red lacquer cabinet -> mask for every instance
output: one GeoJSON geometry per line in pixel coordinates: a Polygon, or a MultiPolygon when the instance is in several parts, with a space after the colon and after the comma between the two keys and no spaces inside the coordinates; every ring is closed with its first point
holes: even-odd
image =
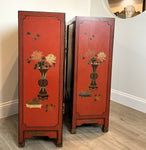
{"type": "Polygon", "coordinates": [[[50,138],[56,139],[58,147],[62,145],[62,111],[63,89],[63,75],[64,41],[65,15],[64,13],[55,13],[39,12],[19,11],[19,146],[24,146],[24,140],[27,138],[31,138],[35,136],[47,136],[50,138]]]}
{"type": "Polygon", "coordinates": [[[114,18],[103,18],[81,17],[76,17],[72,22],[68,24],[67,31],[67,41],[68,57],[67,67],[66,98],[66,113],[71,119],[71,132],[75,134],[76,127],[85,124],[92,124],[97,123],[103,125],[103,130],[104,132],[108,131],[109,115],[110,94],[111,78],[112,56],[113,46],[114,24],[114,18]]]}

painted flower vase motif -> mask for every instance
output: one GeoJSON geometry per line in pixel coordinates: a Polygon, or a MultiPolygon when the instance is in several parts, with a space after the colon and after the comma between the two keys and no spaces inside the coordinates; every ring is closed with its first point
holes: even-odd
{"type": "Polygon", "coordinates": [[[34,43],[38,38],[39,40],[40,36],[39,34],[33,34],[29,32],[27,32],[27,35],[31,37],[32,45],[33,50],[31,55],[26,59],[27,63],[29,64],[33,62],[34,63],[34,67],[33,69],[38,71],[39,69],[40,75],[40,79],[37,80],[39,81],[36,81],[40,87],[39,94],[38,92],[37,97],[36,99],[36,95],[33,99],[26,102],[26,107],[29,108],[42,108],[46,109],[46,113],[49,110],[53,110],[53,106],[54,107],[56,106],[52,104],[49,107],[47,103],[45,108],[42,103],[43,101],[48,99],[49,95],[48,95],[46,87],[48,84],[48,80],[46,78],[46,74],[49,69],[56,66],[56,56],[53,56],[55,55],[50,53],[46,55],[45,56],[42,52],[42,51],[35,50],[34,43]]]}
{"type": "Polygon", "coordinates": [[[97,54],[93,51],[90,49],[89,49],[86,54],[87,55],[82,55],[82,58],[83,60],[87,58],[88,62],[86,63],[89,65],[91,65],[92,69],[92,73],[90,74],[91,82],[89,88],[90,89],[97,89],[98,87],[96,81],[96,80],[98,77],[97,71],[97,67],[102,63],[105,63],[106,54],[104,52],[100,52],[97,54]]]}
{"type": "Polygon", "coordinates": [[[98,74],[96,72],[97,68],[99,64],[97,63],[91,63],[92,68],[93,72],[90,74],[91,82],[89,88],[90,89],[94,89],[99,88],[97,86],[96,79],[98,78],[98,74]]]}
{"type": "Polygon", "coordinates": [[[38,85],[40,86],[40,90],[38,96],[40,98],[48,98],[48,94],[46,88],[46,87],[48,84],[48,82],[46,78],[46,72],[49,70],[45,68],[41,68],[43,69],[39,69],[39,70],[41,74],[41,78],[42,79],[38,80],[38,85]]]}

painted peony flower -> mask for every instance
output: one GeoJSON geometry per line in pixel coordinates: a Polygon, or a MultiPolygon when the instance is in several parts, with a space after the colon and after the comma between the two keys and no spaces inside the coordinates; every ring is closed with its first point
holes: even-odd
{"type": "Polygon", "coordinates": [[[49,64],[52,65],[52,63],[57,63],[55,62],[56,58],[53,54],[48,54],[50,55],[46,56],[46,62],[47,60],[49,64]]]}
{"type": "Polygon", "coordinates": [[[104,52],[100,52],[98,55],[98,59],[101,61],[105,60],[106,54],[104,52]]]}
{"type": "Polygon", "coordinates": [[[34,60],[38,61],[36,60],[41,60],[41,59],[43,55],[42,56],[42,52],[38,51],[34,51],[31,56],[32,58],[30,59],[34,60]]]}

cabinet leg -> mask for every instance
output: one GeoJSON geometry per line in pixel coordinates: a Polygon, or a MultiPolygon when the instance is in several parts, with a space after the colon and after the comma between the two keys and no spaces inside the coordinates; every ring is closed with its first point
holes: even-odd
{"type": "Polygon", "coordinates": [[[19,136],[18,143],[18,147],[24,147],[25,143],[24,139],[24,135],[23,131],[19,129],[19,136]]]}
{"type": "Polygon", "coordinates": [[[102,131],[106,133],[107,131],[108,133],[108,127],[105,127],[103,124],[102,129],[102,131]]]}
{"type": "Polygon", "coordinates": [[[62,147],[62,141],[57,140],[56,145],[58,147],[62,147]]]}
{"type": "Polygon", "coordinates": [[[71,129],[71,134],[76,134],[76,129],[71,129]]]}
{"type": "Polygon", "coordinates": [[[62,131],[60,129],[58,132],[57,142],[56,140],[56,146],[58,147],[62,147],[62,131]]]}
{"type": "Polygon", "coordinates": [[[105,118],[104,125],[102,127],[102,131],[104,132],[108,132],[109,120],[108,118],[105,118]]]}
{"type": "Polygon", "coordinates": [[[18,145],[18,147],[24,147],[25,143],[24,140],[23,142],[19,142],[18,145]]]}
{"type": "Polygon", "coordinates": [[[71,134],[76,134],[76,128],[75,117],[72,121],[71,134]]]}

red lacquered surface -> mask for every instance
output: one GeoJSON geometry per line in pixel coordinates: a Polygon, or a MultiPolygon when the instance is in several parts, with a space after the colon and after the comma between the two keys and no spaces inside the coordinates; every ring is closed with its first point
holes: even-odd
{"type": "Polygon", "coordinates": [[[81,126],[83,124],[94,124],[92,123],[104,124],[104,119],[80,119],[82,120],[77,120],[77,126],[81,126]]]}
{"type": "Polygon", "coordinates": [[[82,124],[87,122],[103,124],[106,129],[108,127],[109,111],[110,94],[111,78],[112,54],[113,45],[114,23],[114,19],[110,18],[95,18],[77,17],[75,22],[76,26],[75,33],[76,33],[75,42],[75,58],[74,81],[74,86],[73,107],[73,111],[72,128],[75,129],[77,125],[82,124]],[[93,74],[93,69],[92,65],[97,66],[93,74]],[[96,58],[96,61],[92,61],[91,58],[96,58]],[[77,119],[81,119],[78,122],[77,119]],[[98,121],[98,117],[99,119],[101,121],[98,121]],[[91,81],[93,82],[91,85],[91,81]],[[91,80],[94,79],[94,81],[91,80]]]}
{"type": "Polygon", "coordinates": [[[25,132],[24,133],[24,138],[31,138],[35,136],[48,136],[48,137],[53,139],[57,137],[57,132],[55,131],[43,132],[45,131],[27,131],[25,132]]]}
{"type": "MultiPolygon", "coordinates": [[[[45,130],[55,130],[60,134],[53,133],[53,138],[56,137],[61,141],[62,127],[62,113],[63,75],[63,64],[64,42],[64,26],[65,14],[61,13],[56,13],[34,12],[19,12],[19,82],[19,119],[19,142],[23,142],[23,131],[32,130],[43,130],[44,133],[45,130]]],[[[25,137],[30,137],[29,133],[25,131],[25,137]]],[[[52,137],[52,132],[47,132],[48,136],[50,133],[52,137]]]]}

